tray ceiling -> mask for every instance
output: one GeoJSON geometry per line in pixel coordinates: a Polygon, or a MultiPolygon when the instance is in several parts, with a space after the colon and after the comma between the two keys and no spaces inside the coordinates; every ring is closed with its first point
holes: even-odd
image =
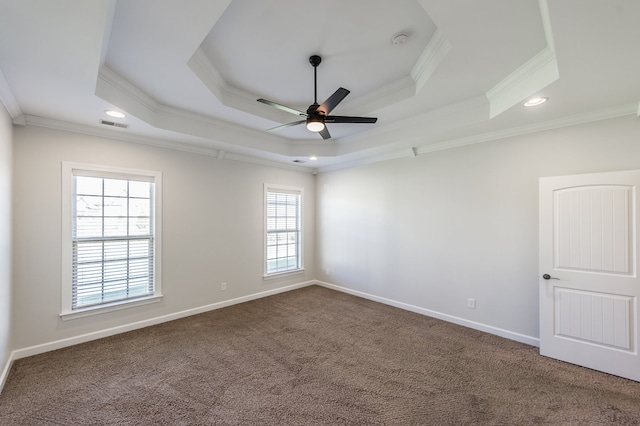
{"type": "Polygon", "coordinates": [[[246,158],[292,165],[294,160],[308,161],[299,167],[320,170],[465,143],[526,131],[638,112],[640,96],[640,58],[635,53],[635,43],[640,37],[640,2],[632,0],[595,1],[491,0],[480,2],[469,0],[326,0],[322,3],[294,0],[275,0],[271,2],[187,0],[86,1],[4,0],[0,6],[0,97],[17,124],[31,124],[109,136],[231,158],[246,158]],[[305,111],[313,101],[313,70],[307,58],[315,53],[323,57],[318,70],[318,99],[320,103],[341,86],[352,91],[333,114],[378,116],[376,125],[328,123],[333,138],[325,141],[301,125],[276,132],[265,130],[300,118],[255,101],[261,97],[305,111]],[[521,103],[533,95],[550,98],[544,106],[526,109],[521,103]],[[110,119],[103,114],[112,108],[128,114],[124,119],[110,119]],[[102,126],[101,118],[130,125],[126,129],[102,126]],[[397,35],[406,35],[405,43],[392,42],[397,35]]]}

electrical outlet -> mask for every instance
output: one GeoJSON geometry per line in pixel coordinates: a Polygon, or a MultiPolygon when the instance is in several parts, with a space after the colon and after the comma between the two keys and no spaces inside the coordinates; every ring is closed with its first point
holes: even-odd
{"type": "Polygon", "coordinates": [[[468,298],[467,303],[467,307],[471,309],[475,309],[476,307],[476,300],[472,298],[468,298]]]}
{"type": "Polygon", "coordinates": [[[221,290],[224,291],[227,289],[227,283],[223,282],[222,284],[221,282],[221,290]]]}

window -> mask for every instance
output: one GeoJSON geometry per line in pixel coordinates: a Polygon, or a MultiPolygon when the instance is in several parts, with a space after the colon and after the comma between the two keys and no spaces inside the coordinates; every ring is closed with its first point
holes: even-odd
{"type": "Polygon", "coordinates": [[[302,206],[302,188],[297,188],[269,185],[265,185],[265,276],[300,270],[302,269],[302,216],[301,212],[302,206]]]}
{"type": "Polygon", "coordinates": [[[65,237],[62,313],[63,317],[90,311],[118,308],[148,302],[160,296],[159,233],[159,201],[161,174],[154,172],[147,172],[63,163],[64,206],[70,211],[63,213],[63,229],[65,237]]]}

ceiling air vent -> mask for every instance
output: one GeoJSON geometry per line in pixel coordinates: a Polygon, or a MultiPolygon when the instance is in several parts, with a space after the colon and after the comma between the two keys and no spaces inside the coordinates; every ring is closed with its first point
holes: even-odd
{"type": "Polygon", "coordinates": [[[118,123],[111,121],[100,119],[100,124],[102,124],[108,126],[109,126],[127,129],[129,126],[130,125],[122,123],[118,123]]]}
{"type": "Polygon", "coordinates": [[[305,163],[305,161],[297,159],[293,160],[294,163],[305,163]]]}

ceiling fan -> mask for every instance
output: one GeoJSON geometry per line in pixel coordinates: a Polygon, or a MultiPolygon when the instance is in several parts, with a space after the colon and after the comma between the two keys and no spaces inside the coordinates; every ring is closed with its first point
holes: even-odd
{"type": "Polygon", "coordinates": [[[326,123],[367,123],[372,124],[376,122],[378,118],[372,117],[334,116],[328,114],[351,92],[341,87],[326,100],[321,104],[317,104],[317,68],[321,61],[321,57],[317,55],[313,55],[308,59],[314,69],[314,103],[308,107],[307,111],[305,112],[264,99],[258,99],[257,101],[265,104],[296,115],[304,117],[306,119],[268,129],[268,131],[274,131],[306,123],[306,127],[310,131],[319,133],[324,140],[332,138],[325,124],[326,123]]]}

